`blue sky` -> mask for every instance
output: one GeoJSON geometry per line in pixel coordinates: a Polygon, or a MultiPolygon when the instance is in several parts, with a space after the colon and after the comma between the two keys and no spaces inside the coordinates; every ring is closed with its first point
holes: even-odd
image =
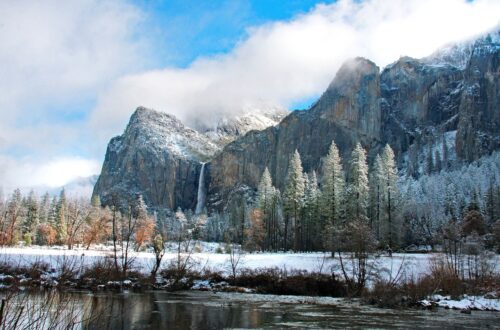
{"type": "Polygon", "coordinates": [[[351,57],[362,56],[369,58],[382,68],[403,55],[423,57],[446,43],[464,40],[498,26],[499,1],[491,0],[363,0],[316,1],[242,0],[224,1],[156,0],[44,0],[0,0],[0,77],[0,186],[8,191],[17,186],[60,185],[76,177],[99,173],[108,139],[122,132],[131,114],[137,106],[145,106],[174,114],[190,126],[209,125],[218,118],[273,107],[288,109],[306,108],[324,91],[342,63],[351,57]]]}
{"type": "Polygon", "coordinates": [[[247,28],[279,20],[288,20],[299,14],[304,14],[311,10],[317,3],[330,3],[334,1],[300,0],[241,0],[225,1],[217,0],[213,1],[173,0],[155,0],[151,1],[133,1],[148,14],[148,19],[143,23],[147,31],[153,36],[157,53],[156,64],[160,66],[168,66],[185,67],[199,56],[213,55],[230,51],[238,41],[242,41],[247,35],[246,30],[247,28]]]}

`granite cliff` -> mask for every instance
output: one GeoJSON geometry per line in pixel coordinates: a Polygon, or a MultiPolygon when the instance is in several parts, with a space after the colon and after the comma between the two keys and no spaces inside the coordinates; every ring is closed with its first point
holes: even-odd
{"type": "Polygon", "coordinates": [[[424,171],[420,163],[440,144],[450,148],[446,168],[475,160],[500,148],[499,128],[500,123],[499,76],[499,31],[472,41],[443,48],[427,58],[419,59],[404,57],[381,70],[372,62],[361,57],[346,62],[318,101],[308,110],[290,112],[286,117],[265,115],[266,120],[232,120],[214,130],[198,132],[188,128],[171,116],[139,108],[133,116],[124,134],[111,140],[101,174],[94,191],[107,204],[113,191],[124,196],[142,192],[148,205],[160,208],[185,208],[194,209],[202,162],[206,162],[204,179],[209,209],[222,210],[235,192],[255,189],[265,166],[269,168],[275,184],[279,189],[283,189],[290,156],[295,149],[299,150],[305,171],[318,170],[332,140],[336,142],[344,160],[358,141],[369,151],[369,160],[388,142],[395,150],[402,173],[418,176],[424,171]]]}
{"type": "Polygon", "coordinates": [[[93,193],[99,195],[104,206],[111,204],[113,196],[123,206],[138,194],[142,194],[147,205],[157,208],[181,209],[194,209],[196,205],[200,173],[203,163],[208,161],[228,143],[252,129],[262,129],[279,121],[286,114],[283,110],[275,109],[257,113],[256,115],[246,114],[221,121],[213,130],[197,131],[186,126],[174,116],[139,106],[132,115],[126,129],[122,135],[112,138],[108,145],[101,173],[95,185],[93,193]]]}

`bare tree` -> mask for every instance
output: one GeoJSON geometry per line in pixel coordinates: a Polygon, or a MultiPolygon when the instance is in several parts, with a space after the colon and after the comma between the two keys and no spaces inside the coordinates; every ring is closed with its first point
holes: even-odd
{"type": "Polygon", "coordinates": [[[88,204],[84,201],[80,200],[73,200],[68,203],[68,212],[67,235],[67,246],[70,251],[73,247],[74,243],[78,240],[78,236],[81,234],[81,230],[83,226],[87,220],[92,211],[88,204]]]}
{"type": "Polygon", "coordinates": [[[368,276],[371,272],[373,265],[371,255],[375,249],[376,245],[376,241],[373,233],[368,223],[362,220],[354,220],[335,232],[335,241],[341,269],[345,281],[351,294],[356,295],[360,295],[365,287],[368,276]]]}
{"type": "Polygon", "coordinates": [[[244,256],[245,256],[244,252],[240,246],[236,244],[232,243],[230,246],[230,249],[228,259],[229,268],[231,273],[233,283],[235,282],[238,269],[238,267],[242,264],[244,256]]]}

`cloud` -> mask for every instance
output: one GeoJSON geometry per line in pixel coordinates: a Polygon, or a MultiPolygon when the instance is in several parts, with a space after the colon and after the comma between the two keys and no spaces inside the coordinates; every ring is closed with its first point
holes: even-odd
{"type": "Polygon", "coordinates": [[[288,107],[302,100],[317,96],[324,90],[343,61],[351,57],[365,56],[383,67],[403,55],[418,57],[425,56],[444,44],[469,38],[492,28],[498,24],[499,1],[486,0],[470,1],[460,0],[396,0],[392,1],[378,0],[358,1],[342,0],[330,5],[320,4],[310,12],[296,17],[289,21],[271,23],[249,29],[247,38],[241,42],[229,53],[217,56],[199,58],[185,69],[169,68],[149,71],[120,78],[101,94],[91,117],[91,125],[106,137],[120,132],[134,108],[141,105],[172,113],[191,125],[208,124],[221,115],[230,115],[255,106],[275,105],[288,107]]]}
{"type": "Polygon", "coordinates": [[[87,177],[97,173],[100,169],[100,164],[99,162],[78,157],[60,157],[48,160],[42,164],[35,159],[29,158],[17,158],[5,156],[0,156],[0,172],[7,174],[2,179],[2,188],[8,193],[16,188],[21,188],[25,189],[35,187],[44,187],[49,188],[60,187],[73,180],[80,177],[87,177]]]}
{"type": "MultiPolygon", "coordinates": [[[[249,109],[273,106],[289,107],[299,102],[320,96],[343,61],[353,56],[366,56],[382,67],[403,55],[423,57],[444,44],[468,38],[497,26],[500,3],[496,0],[395,0],[339,1],[333,4],[320,4],[309,12],[285,21],[273,22],[249,28],[245,37],[230,51],[221,55],[200,57],[185,68],[166,67],[152,70],[159,54],[166,54],[165,49],[155,53],[153,36],[160,35],[147,31],[146,14],[127,0],[74,0],[70,1],[0,0],[0,64],[0,183],[6,187],[45,184],[59,184],[61,180],[98,172],[97,162],[91,159],[102,158],[108,138],[121,132],[133,110],[141,105],[172,113],[193,126],[209,125],[221,116],[229,116],[249,109]]],[[[175,46],[175,42],[165,41],[157,44],[175,46]]],[[[165,36],[177,32],[172,28],[165,36]]]]}
{"type": "Polygon", "coordinates": [[[146,47],[142,39],[134,37],[135,28],[143,18],[142,13],[135,7],[123,1],[113,0],[77,0],[67,1],[8,0],[0,2],[0,38],[2,45],[0,49],[0,91],[0,139],[3,145],[15,146],[23,132],[29,129],[37,130],[40,122],[58,123],[58,118],[71,117],[72,113],[82,110],[74,105],[94,100],[98,90],[102,89],[119,76],[143,70],[147,61],[140,56],[146,47]]]}
{"type": "Polygon", "coordinates": [[[69,1],[47,0],[0,0],[0,64],[0,172],[0,184],[6,187],[45,184],[55,184],[89,173],[88,168],[93,168],[92,175],[100,169],[82,165],[88,160],[60,159],[62,155],[89,154],[80,151],[92,143],[86,122],[89,110],[94,106],[97,93],[120,76],[144,70],[149,64],[150,44],[137,33],[145,15],[136,7],[125,1],[117,0],[73,0],[69,1]]]}

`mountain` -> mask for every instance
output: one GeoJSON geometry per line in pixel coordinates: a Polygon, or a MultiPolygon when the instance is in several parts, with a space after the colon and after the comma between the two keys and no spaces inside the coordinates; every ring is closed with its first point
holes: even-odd
{"type": "Polygon", "coordinates": [[[447,158],[446,162],[451,168],[462,162],[470,162],[499,148],[499,65],[498,31],[493,35],[482,37],[471,43],[472,47],[459,47],[463,53],[452,47],[453,51],[442,51],[422,60],[405,57],[386,67],[381,73],[375,64],[367,59],[359,58],[347,62],[340,68],[330,86],[310,110],[293,112],[278,125],[259,132],[252,132],[228,145],[208,165],[208,193],[210,204],[220,210],[230,200],[233,192],[241,190],[241,186],[255,188],[265,167],[269,168],[275,185],[283,191],[289,159],[296,148],[300,153],[305,171],[320,171],[320,162],[332,140],[336,142],[345,161],[358,140],[368,150],[370,160],[388,142],[395,150],[401,170],[411,175],[423,175],[422,158],[433,157],[437,144],[448,146],[451,138],[451,149],[446,154],[440,151],[440,156],[447,158]],[[463,58],[468,58],[465,65],[463,58]]]}
{"type": "Polygon", "coordinates": [[[210,209],[221,211],[234,196],[256,188],[265,167],[269,167],[275,186],[283,190],[290,157],[296,148],[300,153],[305,171],[320,171],[321,159],[334,139],[345,161],[356,143],[360,142],[369,152],[369,160],[373,159],[385,144],[389,143],[395,151],[401,173],[417,177],[435,169],[423,166],[427,158],[432,163],[437,151],[442,159],[446,170],[476,160],[500,148],[499,127],[499,30],[471,41],[457,45],[450,45],[423,59],[403,57],[381,70],[369,59],[357,58],[346,62],[338,71],[334,79],[320,98],[309,110],[291,112],[285,117],[264,115],[265,119],[258,120],[262,113],[237,119],[221,120],[221,124],[210,130],[195,131],[186,127],[169,115],[138,109],[133,116],[124,134],[111,140],[101,174],[94,191],[107,204],[112,193],[116,192],[123,197],[142,192],[149,206],[194,209],[198,186],[207,190],[207,202],[210,209]],[[204,180],[200,180],[201,162],[206,162],[204,180]]]}
{"type": "Polygon", "coordinates": [[[196,204],[201,165],[214,157],[226,144],[253,129],[260,129],[277,123],[286,113],[282,110],[276,109],[258,113],[254,118],[251,114],[245,114],[221,121],[216,127],[200,132],[186,126],[174,116],[139,106],[133,114],[124,133],[112,139],[108,145],[102,170],[94,189],[94,194],[98,194],[104,204],[110,204],[114,195],[122,202],[134,198],[137,193],[142,194],[146,203],[151,206],[174,209],[178,207],[193,209],[196,204]]]}

